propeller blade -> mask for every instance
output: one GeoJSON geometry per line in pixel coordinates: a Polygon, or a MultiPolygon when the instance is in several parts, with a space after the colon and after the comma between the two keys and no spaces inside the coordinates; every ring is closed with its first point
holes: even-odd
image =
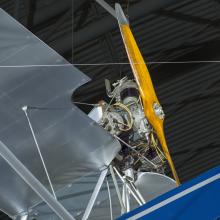
{"type": "Polygon", "coordinates": [[[172,172],[173,176],[179,186],[180,182],[175,167],[168,149],[164,133],[163,123],[164,121],[164,114],[161,106],[158,99],[147,67],[140,51],[130,28],[129,23],[120,5],[121,4],[116,3],[115,7],[117,19],[118,21],[121,33],[126,50],[132,70],[137,83],[139,87],[140,94],[142,98],[145,115],[156,132],[159,140],[172,172]]]}

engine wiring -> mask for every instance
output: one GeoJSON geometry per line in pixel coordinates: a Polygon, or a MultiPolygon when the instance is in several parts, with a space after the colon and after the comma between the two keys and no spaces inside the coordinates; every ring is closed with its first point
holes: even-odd
{"type": "Polygon", "coordinates": [[[152,145],[156,152],[158,156],[162,163],[164,163],[166,160],[166,158],[164,154],[158,146],[158,142],[159,141],[155,140],[154,134],[152,131],[150,135],[152,145]]]}
{"type": "Polygon", "coordinates": [[[124,124],[122,125],[126,125],[127,129],[121,128],[119,129],[122,131],[129,131],[132,127],[134,122],[133,117],[131,112],[127,106],[121,103],[118,102],[112,105],[115,107],[119,107],[126,111],[128,113],[129,117],[130,120],[127,120],[128,124],[124,124]]]}
{"type": "Polygon", "coordinates": [[[121,170],[132,169],[136,172],[141,171],[164,173],[166,162],[166,157],[160,148],[160,144],[157,136],[153,128],[144,114],[144,109],[142,103],[142,99],[138,90],[138,86],[134,80],[124,77],[111,85],[109,80],[106,80],[106,93],[110,99],[109,103],[103,100],[99,102],[99,107],[102,106],[102,115],[98,122],[101,126],[117,139],[121,142],[121,149],[114,161],[114,166],[118,167],[121,170]]]}

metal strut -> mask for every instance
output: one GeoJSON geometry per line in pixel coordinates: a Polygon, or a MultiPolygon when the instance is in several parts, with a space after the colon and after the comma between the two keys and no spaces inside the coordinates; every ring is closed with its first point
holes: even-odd
{"type": "MultiPolygon", "coordinates": [[[[15,217],[15,220],[28,220],[28,214],[27,213],[23,214],[25,213],[21,214],[20,214],[15,217]]],[[[14,219],[14,218],[13,217],[13,219],[14,219]]]]}
{"type": "Polygon", "coordinates": [[[106,176],[108,172],[108,171],[107,167],[106,169],[102,170],[100,176],[96,185],[93,192],[88,204],[85,211],[84,216],[83,214],[82,220],[87,220],[90,214],[95,202],[97,197],[99,193],[106,176]]]}
{"type": "Polygon", "coordinates": [[[116,191],[120,204],[121,205],[122,213],[125,213],[126,211],[125,206],[123,202],[121,194],[117,183],[116,177],[114,171],[112,167],[112,165],[109,166],[110,171],[113,181],[116,191]]]}
{"type": "Polygon", "coordinates": [[[130,185],[121,175],[118,170],[114,167],[113,167],[116,173],[123,183],[124,183],[125,187],[127,187],[129,190],[131,194],[137,202],[139,205],[144,205],[145,203],[146,202],[142,199],[143,197],[140,198],[138,193],[135,191],[137,190],[130,186],[130,185]]]}
{"type": "Polygon", "coordinates": [[[106,176],[106,182],[108,193],[109,199],[110,213],[111,220],[113,220],[113,215],[112,206],[111,193],[108,180],[106,176]]]}
{"type": "Polygon", "coordinates": [[[65,220],[75,220],[75,218],[57,201],[52,195],[43,185],[20,161],[7,147],[1,140],[0,142],[0,155],[15,172],[30,186],[33,190],[54,212],[60,219],[65,220]]]}

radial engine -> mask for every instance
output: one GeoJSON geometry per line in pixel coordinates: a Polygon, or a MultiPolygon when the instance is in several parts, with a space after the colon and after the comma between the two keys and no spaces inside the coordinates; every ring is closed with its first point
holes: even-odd
{"type": "MultiPolygon", "coordinates": [[[[146,118],[143,110],[142,101],[139,93],[138,86],[135,81],[124,77],[111,85],[109,80],[105,80],[106,90],[108,97],[111,99],[110,102],[100,101],[97,107],[96,107],[90,112],[89,116],[107,131],[117,138],[121,142],[122,148],[120,152],[114,160],[114,166],[118,168],[122,173],[130,178],[134,179],[137,172],[154,172],[164,174],[164,170],[166,163],[165,157],[160,147],[160,145],[154,130],[146,118]]],[[[164,114],[162,108],[159,106],[155,106],[155,111],[159,116],[164,118],[164,114]]]]}

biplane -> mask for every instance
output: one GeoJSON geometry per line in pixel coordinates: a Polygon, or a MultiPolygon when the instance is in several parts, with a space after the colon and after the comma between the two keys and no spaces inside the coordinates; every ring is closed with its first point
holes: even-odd
{"type": "Polygon", "coordinates": [[[20,220],[35,219],[39,220],[60,219],[68,220],[79,219],[89,219],[100,220],[116,218],[170,190],[176,188],[180,182],[166,143],[163,127],[165,115],[157,97],[148,69],[132,33],[129,22],[120,5],[116,4],[114,9],[110,9],[111,14],[117,19],[119,27],[133,74],[133,79],[123,78],[115,82],[105,81],[106,91],[111,101],[100,100],[88,115],[81,111],[71,100],[72,92],[91,79],[50,48],[5,12],[0,10],[1,45],[0,58],[1,62],[0,75],[0,112],[1,125],[0,130],[0,170],[2,177],[0,183],[0,209],[13,219],[20,220]],[[168,176],[165,171],[166,166],[170,167],[174,179],[168,176]]]}

